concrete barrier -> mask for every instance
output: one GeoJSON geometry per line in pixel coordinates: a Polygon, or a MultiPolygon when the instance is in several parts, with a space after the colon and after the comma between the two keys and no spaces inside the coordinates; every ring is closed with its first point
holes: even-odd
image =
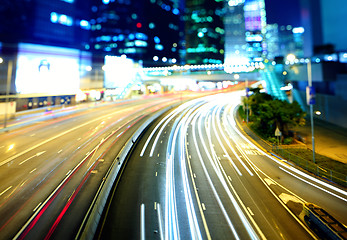
{"type": "Polygon", "coordinates": [[[143,124],[138,129],[126,143],[116,157],[108,171],[105,176],[97,192],[87,213],[75,238],[76,239],[81,239],[86,240],[93,239],[97,229],[100,220],[105,206],[110,193],[116,179],[126,161],[127,156],[136,142],[144,131],[149,125],[152,122],[165,112],[173,107],[169,107],[159,111],[151,117],[143,124]]]}
{"type": "Polygon", "coordinates": [[[319,231],[325,235],[330,239],[339,240],[343,240],[347,239],[347,230],[345,226],[338,221],[336,219],[323,209],[318,206],[311,203],[305,203],[303,207],[303,209],[305,213],[305,218],[304,216],[305,221],[309,223],[309,224],[313,223],[318,229],[319,231]]]}

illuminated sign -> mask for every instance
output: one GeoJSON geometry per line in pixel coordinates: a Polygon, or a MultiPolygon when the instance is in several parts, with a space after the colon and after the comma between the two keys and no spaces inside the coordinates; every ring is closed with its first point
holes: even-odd
{"type": "Polygon", "coordinates": [[[132,59],[127,58],[124,54],[123,56],[119,57],[115,56],[106,56],[105,59],[105,65],[104,69],[105,73],[105,87],[108,88],[125,88],[131,83],[135,80],[137,70],[135,69],[135,65],[132,59]]]}
{"type": "Polygon", "coordinates": [[[79,50],[64,48],[20,43],[19,45],[16,74],[16,87],[18,92],[24,94],[38,93],[53,94],[76,94],[79,88],[80,79],[79,64],[81,61],[81,53],[79,50]]]}

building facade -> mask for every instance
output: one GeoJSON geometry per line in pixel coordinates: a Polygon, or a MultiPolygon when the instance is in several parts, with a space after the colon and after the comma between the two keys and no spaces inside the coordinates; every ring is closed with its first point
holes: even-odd
{"type": "Polygon", "coordinates": [[[194,0],[186,0],[186,7],[184,21],[185,19],[185,31],[186,53],[186,64],[221,64],[224,60],[224,35],[225,33],[223,21],[223,17],[225,13],[224,1],[205,0],[198,1],[194,0]]]}
{"type": "Polygon", "coordinates": [[[225,32],[225,58],[224,63],[229,66],[230,65],[236,65],[240,64],[249,63],[249,57],[247,51],[247,43],[245,38],[246,32],[245,26],[244,9],[244,0],[240,0],[238,1],[230,1],[226,7],[226,13],[224,18],[225,32]]]}
{"type": "Polygon", "coordinates": [[[181,1],[130,0],[118,1],[111,1],[105,0],[103,1],[93,1],[92,10],[91,28],[92,32],[91,47],[94,54],[102,61],[106,55],[110,55],[119,56],[124,55],[146,66],[157,66],[173,64],[180,61],[180,56],[182,47],[183,31],[180,15],[182,11],[181,1]]]}
{"type": "Polygon", "coordinates": [[[87,52],[90,48],[89,41],[90,26],[89,21],[89,1],[77,0],[53,0],[49,1],[39,0],[3,0],[0,9],[0,19],[2,23],[0,27],[0,55],[2,62],[0,69],[0,94],[21,94],[17,109],[22,109],[73,102],[73,97],[79,89],[79,81],[87,74],[84,67],[91,64],[91,55],[87,52]],[[10,72],[11,78],[7,81],[7,72],[10,72]],[[8,85],[11,85],[8,92],[8,85]]]}

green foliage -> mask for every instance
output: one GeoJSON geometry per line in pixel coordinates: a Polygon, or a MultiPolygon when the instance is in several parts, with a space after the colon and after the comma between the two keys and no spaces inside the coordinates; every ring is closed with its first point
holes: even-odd
{"type": "Polygon", "coordinates": [[[289,138],[285,138],[283,141],[283,144],[286,145],[292,144],[294,139],[291,137],[287,137],[289,138]]]}
{"type": "MultiPolygon", "coordinates": [[[[285,140],[289,135],[289,130],[294,127],[301,126],[305,124],[305,113],[297,102],[290,103],[286,101],[275,99],[270,95],[265,93],[260,93],[255,90],[255,93],[245,100],[245,105],[248,103],[250,110],[249,116],[249,120],[252,122],[251,127],[253,130],[263,137],[267,139],[273,137],[277,126],[282,133],[285,140]]],[[[289,139],[285,142],[290,142],[294,139],[289,139]]]]}

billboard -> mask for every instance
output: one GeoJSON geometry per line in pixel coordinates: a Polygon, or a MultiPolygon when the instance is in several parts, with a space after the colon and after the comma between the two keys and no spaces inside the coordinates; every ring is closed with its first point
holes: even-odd
{"type": "Polygon", "coordinates": [[[47,46],[34,44],[20,43],[18,51],[16,75],[15,83],[16,83],[17,92],[21,94],[31,94],[35,93],[50,94],[76,94],[79,89],[80,81],[80,66],[81,62],[86,63],[82,58],[88,58],[88,56],[83,55],[81,51],[75,49],[47,46]]]}
{"type": "Polygon", "coordinates": [[[104,73],[105,75],[105,87],[109,89],[119,88],[123,88],[123,89],[127,87],[135,81],[137,76],[137,69],[133,60],[128,58],[124,55],[120,57],[114,56],[106,56],[105,59],[104,73]]]}

